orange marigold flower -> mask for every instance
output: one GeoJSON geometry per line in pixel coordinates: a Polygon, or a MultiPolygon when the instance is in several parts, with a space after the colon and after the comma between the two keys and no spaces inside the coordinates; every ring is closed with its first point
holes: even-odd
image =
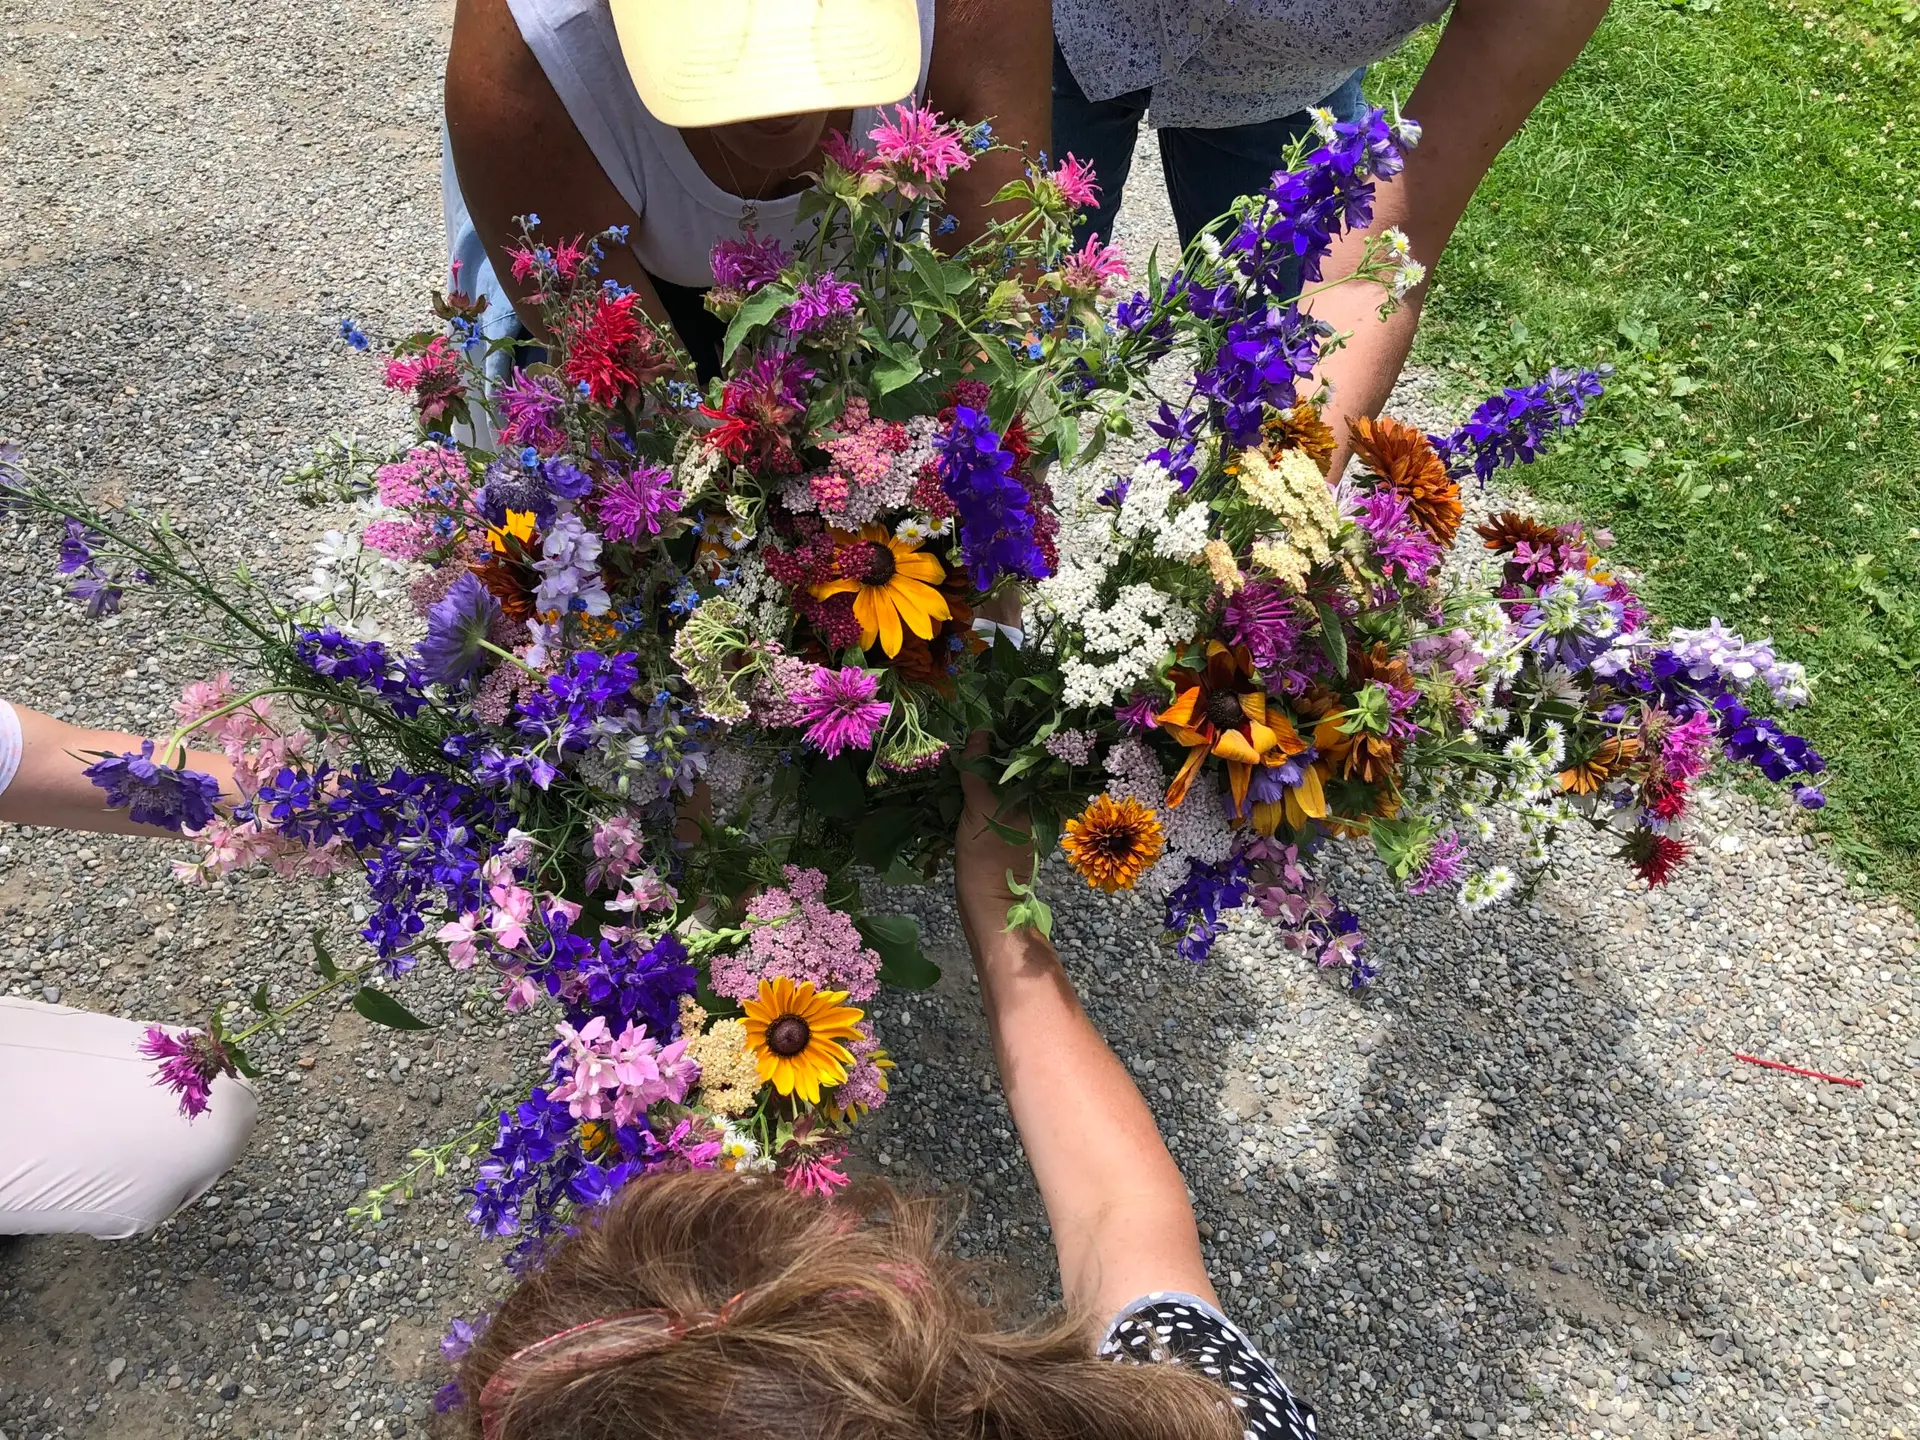
{"type": "Polygon", "coordinates": [[[1315,460],[1323,472],[1329,468],[1336,445],[1335,436],[1312,404],[1303,402],[1289,411],[1272,413],[1263,426],[1263,438],[1266,448],[1275,452],[1298,448],[1315,460]]]}
{"type": "Polygon", "coordinates": [[[1081,814],[1066,823],[1061,843],[1071,865],[1093,887],[1109,893],[1132,888],[1146,869],[1159,857],[1164,846],[1164,835],[1155,813],[1130,796],[1117,800],[1103,793],[1092,801],[1081,814]]]}

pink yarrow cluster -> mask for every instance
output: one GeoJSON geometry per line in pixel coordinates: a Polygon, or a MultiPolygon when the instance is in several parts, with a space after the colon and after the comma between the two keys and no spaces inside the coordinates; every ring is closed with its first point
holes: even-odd
{"type": "Polygon", "coordinates": [[[938,422],[927,416],[904,423],[872,419],[867,400],[853,396],[833,428],[819,443],[833,461],[830,469],[791,480],[783,486],[782,499],[789,509],[802,512],[818,510],[846,529],[865,525],[910,503],[922,466],[932,459],[932,438],[938,422]]]}
{"type": "Polygon", "coordinates": [[[384,507],[409,513],[405,519],[377,520],[365,527],[361,537],[364,547],[403,560],[418,560],[430,549],[444,541],[431,527],[424,515],[436,507],[458,512],[468,501],[470,478],[466,461],[457,450],[436,445],[412,448],[404,457],[376,470],[376,496],[384,507]]]}
{"type": "Polygon", "coordinates": [[[575,1120],[602,1120],[610,1115],[616,1125],[627,1126],[642,1118],[652,1106],[664,1100],[681,1103],[701,1072],[697,1063],[687,1058],[684,1038],[662,1047],[641,1025],[628,1024],[617,1036],[611,1034],[605,1017],[597,1015],[577,1030],[566,1022],[555,1027],[560,1039],[549,1058],[567,1077],[551,1091],[553,1099],[566,1102],[575,1120]]]}
{"type": "Polygon", "coordinates": [[[771,887],[752,899],[746,910],[751,934],[746,946],[713,960],[712,983],[716,993],[741,1001],[757,994],[761,979],[784,976],[798,983],[812,982],[819,989],[845,992],[855,1002],[869,1000],[877,991],[880,957],[864,943],[850,915],[830,907],[824,899],[826,876],[816,869],[785,866],[786,888],[771,887]]]}

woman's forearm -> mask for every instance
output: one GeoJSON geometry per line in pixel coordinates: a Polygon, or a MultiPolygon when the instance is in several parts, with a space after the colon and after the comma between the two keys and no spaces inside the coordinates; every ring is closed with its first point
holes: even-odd
{"type": "Polygon", "coordinates": [[[1139,1091],[1080,1005],[1052,944],[1031,931],[1005,932],[1006,895],[1002,886],[965,892],[960,917],[976,960],[982,998],[1009,1107],[1046,1205],[1069,1304],[1100,1320],[1148,1290],[1181,1289],[1212,1299],[1186,1186],[1139,1091]]]}
{"type": "MultiPolygon", "coordinates": [[[[129,733],[82,728],[15,704],[21,731],[21,757],[13,780],[0,795],[0,821],[45,827],[129,835],[169,835],[163,828],[134,823],[125,811],[107,810],[104,791],[87,778],[85,770],[102,756],[140,751],[143,738],[129,733]]],[[[183,759],[163,756],[164,736],[156,740],[154,759],[175,758],[175,763],[213,777],[220,784],[222,803],[238,802],[231,764],[219,753],[188,750],[183,759]]]]}
{"type": "MultiPolygon", "coordinates": [[[[1343,236],[1324,266],[1327,277],[1349,275],[1361,262],[1369,239],[1395,227],[1407,236],[1413,257],[1432,270],[1438,263],[1474,193],[1500,151],[1582,49],[1608,8],[1609,0],[1458,0],[1434,53],[1405,107],[1405,115],[1421,124],[1423,135],[1400,176],[1378,188],[1373,221],[1366,232],[1343,236]]],[[[1383,322],[1375,315],[1383,294],[1371,284],[1353,284],[1331,289],[1308,306],[1337,330],[1353,332],[1350,343],[1323,363],[1320,374],[1335,387],[1327,417],[1342,445],[1335,463],[1345,463],[1346,419],[1358,414],[1373,415],[1384,405],[1410,351],[1425,291],[1416,288],[1398,312],[1383,322]]]]}

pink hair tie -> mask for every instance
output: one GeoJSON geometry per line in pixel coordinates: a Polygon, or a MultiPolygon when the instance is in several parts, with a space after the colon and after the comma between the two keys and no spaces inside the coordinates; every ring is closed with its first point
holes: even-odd
{"type": "Polygon", "coordinates": [[[568,1376],[582,1374],[607,1363],[623,1360],[674,1344],[689,1335],[724,1326],[750,1291],[741,1291],[724,1303],[717,1312],[688,1318],[662,1309],[647,1309],[593,1319],[555,1333],[515,1351],[486,1382],[477,1401],[483,1440],[500,1440],[505,1411],[518,1387],[535,1373],[561,1366],[568,1376]]]}

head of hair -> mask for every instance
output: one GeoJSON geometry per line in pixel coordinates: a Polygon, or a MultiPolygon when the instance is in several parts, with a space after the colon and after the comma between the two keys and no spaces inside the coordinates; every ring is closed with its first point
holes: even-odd
{"type": "Polygon", "coordinates": [[[492,1440],[918,1440],[1238,1440],[1244,1429],[1225,1389],[1186,1366],[1120,1363],[1096,1357],[1089,1322],[1059,1313],[1030,1323],[1011,1322],[980,1270],[947,1253],[946,1206],[864,1181],[828,1201],[729,1173],[700,1171],[645,1177],[554,1248],[505,1300],[457,1368],[465,1403],[444,1418],[445,1434],[482,1437],[481,1395],[497,1371],[509,1367],[491,1402],[492,1440]],[[513,1361],[528,1346],[600,1318],[658,1310],[671,1323],[639,1344],[595,1346],[592,1355],[513,1361]]]}

